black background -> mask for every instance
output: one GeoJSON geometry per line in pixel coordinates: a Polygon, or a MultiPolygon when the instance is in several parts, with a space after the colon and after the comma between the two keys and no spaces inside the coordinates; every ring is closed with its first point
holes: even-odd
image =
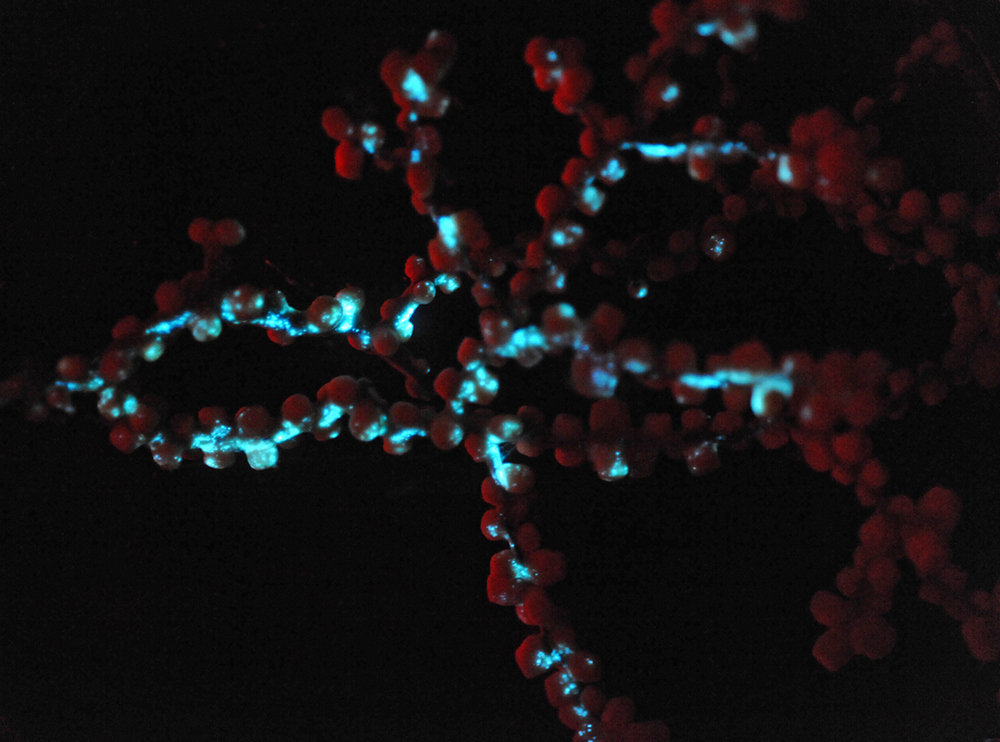
{"type": "MultiPolygon", "coordinates": [[[[144,451],[127,457],[112,449],[97,414],[86,404],[78,415],[34,426],[5,410],[0,436],[0,713],[26,742],[94,740],[372,740],[567,740],[537,681],[524,681],[512,658],[527,628],[484,596],[491,545],[479,534],[481,469],[462,452],[442,454],[425,445],[399,459],[352,440],[304,444],[267,472],[195,466],[162,473],[144,451]]],[[[499,241],[534,226],[533,196],[574,152],[578,124],[553,112],[520,59],[532,35],[580,36],[599,77],[596,96],[619,108],[629,103],[619,64],[652,38],[642,2],[556,9],[518,1],[484,9],[445,3],[152,4],[37,2],[0,8],[0,250],[0,375],[16,371],[24,357],[50,363],[64,353],[98,351],[117,318],[151,313],[154,286],[195,266],[200,254],[184,237],[190,218],[234,216],[248,228],[235,271],[238,280],[284,285],[297,306],[349,283],[366,287],[373,308],[405,287],[401,264],[435,233],[430,223],[413,215],[399,177],[370,171],[359,185],[337,180],[318,117],[328,104],[389,123],[393,113],[376,73],[383,54],[395,46],[416,50],[430,28],[449,28],[459,39],[460,56],[448,84],[461,103],[442,127],[453,202],[477,208],[499,241]]],[[[851,493],[784,452],[728,454],[722,470],[702,480],[667,462],[648,480],[603,484],[592,472],[539,463],[539,521],[547,544],[566,551],[572,571],[557,596],[573,609],[581,643],[604,657],[608,690],[636,697],[642,718],[665,718],[677,740],[975,740],[998,735],[997,667],[982,668],[967,655],[956,624],[916,598],[916,579],[908,572],[890,617],[901,637],[893,655],[878,664],[857,659],[833,676],[817,666],[809,650],[819,631],[806,606],[848,561],[864,514],[851,493]]],[[[730,264],[705,266],[640,304],[598,282],[584,283],[576,298],[583,308],[608,297],[631,312],[629,331],[691,339],[708,352],[756,335],[779,351],[877,348],[903,366],[939,356],[951,325],[949,297],[935,271],[887,265],[811,214],[799,225],[764,226],[748,235],[730,264]]],[[[894,58],[941,14],[973,28],[983,49],[998,48],[998,7],[887,3],[825,5],[795,27],[763,23],[760,55],[737,78],[744,96],[734,120],[759,117],[777,139],[795,113],[830,104],[846,112],[859,94],[885,90],[894,58]]],[[[996,392],[961,388],[938,410],[919,409],[876,430],[876,452],[892,466],[896,490],[916,495],[937,482],[956,487],[967,503],[954,551],[979,587],[1000,577],[996,392]]],[[[313,342],[280,349],[253,332],[227,331],[211,346],[178,343],[143,378],[181,409],[279,402],[342,373],[371,377],[388,397],[399,398],[399,379],[344,344],[313,342]]],[[[932,190],[987,190],[997,182],[996,141],[961,86],[940,75],[886,127],[886,142],[932,190]]],[[[630,235],[687,220],[691,188],[667,167],[636,167],[614,192],[609,212],[630,235]]],[[[467,299],[437,300],[418,323],[414,345],[429,358],[447,359],[474,324],[467,299]]],[[[582,407],[565,389],[558,362],[512,376],[495,408],[542,402],[550,413],[582,407]]],[[[683,131],[713,73],[691,65],[690,104],[660,132],[683,131]]],[[[664,398],[624,389],[637,410],[668,406],[664,398]]]]}

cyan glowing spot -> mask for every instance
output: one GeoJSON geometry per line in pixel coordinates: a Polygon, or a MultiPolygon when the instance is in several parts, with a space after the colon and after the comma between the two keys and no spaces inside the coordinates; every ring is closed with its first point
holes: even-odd
{"type": "Polygon", "coordinates": [[[622,145],[626,149],[635,149],[644,157],[651,160],[662,159],[667,159],[676,160],[682,158],[686,155],[688,149],[688,145],[682,142],[673,144],[657,143],[647,143],[637,142],[632,144],[622,145]]]}
{"type": "Polygon", "coordinates": [[[711,234],[703,244],[703,248],[708,255],[714,259],[721,259],[725,254],[729,246],[725,236],[717,234],[711,234]]]}
{"type": "Polygon", "coordinates": [[[403,320],[398,320],[394,323],[394,327],[401,340],[405,341],[410,339],[414,330],[414,326],[411,322],[403,320]]]}
{"type": "Polygon", "coordinates": [[[582,239],[584,232],[583,227],[570,221],[551,231],[550,240],[554,247],[568,247],[577,243],[582,239]]]}
{"type": "Polygon", "coordinates": [[[495,396],[499,389],[499,380],[489,372],[484,365],[473,371],[476,383],[480,389],[491,395],[495,396]]]}
{"type": "MultiPolygon", "coordinates": [[[[108,419],[117,419],[122,413],[121,408],[116,401],[116,390],[112,387],[103,387],[98,396],[98,408],[101,415],[108,419]]],[[[105,382],[101,381],[102,387],[105,382]]]]}
{"type": "Polygon", "coordinates": [[[426,436],[426,432],[417,428],[404,428],[396,431],[387,437],[392,444],[403,444],[415,437],[421,437],[426,436]]]}
{"type": "Polygon", "coordinates": [[[532,581],[535,577],[533,571],[528,567],[515,559],[510,562],[511,575],[517,580],[532,581]]]}
{"type": "Polygon", "coordinates": [[[714,19],[698,23],[695,27],[696,33],[701,36],[706,37],[714,35],[717,31],[720,25],[718,20],[714,19]]]}
{"type": "Polygon", "coordinates": [[[293,326],[290,322],[288,316],[278,311],[271,311],[261,319],[253,321],[255,325],[259,325],[270,329],[282,331],[287,333],[292,336],[298,335],[302,335],[302,330],[293,326]]]}
{"type": "Polygon", "coordinates": [[[370,122],[361,125],[361,144],[363,149],[370,154],[375,154],[381,145],[384,139],[383,132],[380,126],[370,122]]]}
{"type": "Polygon", "coordinates": [[[279,444],[292,439],[304,432],[305,428],[287,420],[282,420],[280,428],[271,436],[274,443],[279,444]]]}
{"type": "Polygon", "coordinates": [[[619,380],[614,368],[614,364],[609,360],[606,360],[599,365],[595,365],[591,370],[590,379],[591,386],[597,394],[603,397],[609,397],[613,396],[619,380]]]}
{"type": "Polygon", "coordinates": [[[754,22],[747,20],[742,27],[735,33],[731,30],[727,28],[723,28],[719,37],[726,45],[739,51],[745,51],[757,38],[757,28],[754,22]]]}
{"type": "Polygon", "coordinates": [[[179,314],[147,327],[144,332],[148,335],[167,335],[185,326],[192,315],[191,311],[186,311],[179,314]]]}
{"type": "Polygon", "coordinates": [[[689,146],[689,156],[694,157],[708,157],[712,155],[713,146],[707,142],[692,142],[689,146]]]}
{"type": "Polygon", "coordinates": [[[524,466],[516,464],[505,463],[491,467],[494,482],[507,491],[511,491],[514,487],[514,481],[520,481],[523,476],[524,466]]]}
{"type": "Polygon", "coordinates": [[[616,157],[610,157],[600,172],[600,176],[606,183],[613,183],[618,181],[626,174],[626,170],[620,159],[616,157]]]}
{"type": "Polygon", "coordinates": [[[552,651],[557,653],[560,660],[567,658],[576,652],[574,649],[563,642],[558,642],[552,651]]]}
{"type": "Polygon", "coordinates": [[[790,184],[794,181],[795,177],[790,165],[790,155],[787,153],[781,153],[778,158],[776,172],[777,177],[779,181],[785,184],[790,184]]]}
{"type": "Polygon", "coordinates": [[[489,391],[496,392],[499,387],[499,383],[493,374],[486,370],[486,366],[479,366],[473,373],[477,384],[489,391]]]}
{"type": "Polygon", "coordinates": [[[578,685],[572,675],[568,671],[564,670],[559,673],[560,679],[564,681],[560,683],[562,696],[571,696],[576,694],[579,688],[578,685]]]}
{"type": "Polygon", "coordinates": [[[520,420],[508,416],[496,418],[496,423],[491,423],[490,428],[497,431],[495,436],[492,432],[487,434],[487,440],[494,441],[499,445],[513,440],[523,429],[523,425],[520,420]]]}
{"type": "Polygon", "coordinates": [[[244,443],[244,451],[246,455],[248,463],[253,470],[262,470],[276,466],[278,459],[278,449],[269,439],[257,442],[248,442],[244,443]]]}
{"type": "Polygon", "coordinates": [[[382,435],[387,431],[387,421],[385,415],[380,414],[373,417],[369,423],[362,428],[359,424],[359,419],[356,415],[351,417],[351,432],[357,440],[364,442],[369,442],[382,435]]]}
{"type": "MultiPolygon", "coordinates": [[[[645,299],[649,294],[649,287],[646,283],[635,284],[634,288],[630,287],[629,293],[632,298],[639,299],[645,299]]],[[[643,373],[640,371],[633,371],[633,373],[643,373]]],[[[633,369],[626,366],[631,372],[633,369]]]]}
{"type": "Polygon", "coordinates": [[[124,413],[128,415],[132,415],[137,411],[139,403],[137,398],[133,395],[128,395],[122,403],[121,407],[124,413]]]}
{"type": "Polygon", "coordinates": [[[58,381],[54,382],[53,386],[63,388],[72,393],[85,392],[97,392],[105,386],[104,381],[99,376],[91,375],[87,380],[80,382],[74,382],[58,381]]]}
{"type": "Polygon", "coordinates": [[[370,333],[366,330],[359,330],[353,333],[354,341],[359,349],[364,350],[369,350],[372,346],[370,333]]]}
{"type": "Polygon", "coordinates": [[[508,473],[503,464],[503,456],[497,439],[493,436],[488,436],[485,440],[485,459],[496,483],[505,489],[508,484],[508,473]]]}
{"type": "Polygon", "coordinates": [[[665,86],[660,95],[662,101],[669,104],[677,101],[680,96],[680,86],[675,82],[671,81],[665,86]]]}
{"type": "MultiPolygon", "coordinates": [[[[504,345],[494,349],[496,355],[507,358],[514,358],[533,348],[543,352],[549,350],[550,346],[545,335],[537,326],[530,325],[514,331],[509,341],[504,345]]],[[[476,366],[477,370],[481,369],[485,371],[485,366],[476,366]]],[[[470,363],[469,369],[473,368],[470,363]]]]}
{"type": "Polygon", "coordinates": [[[514,350],[522,350],[530,348],[541,348],[546,346],[546,342],[545,337],[537,327],[532,325],[527,327],[516,330],[512,335],[509,344],[514,350]]]}
{"type": "Polygon", "coordinates": [[[222,321],[216,314],[205,314],[199,315],[195,314],[189,324],[189,328],[194,339],[199,342],[206,342],[218,338],[221,333],[222,327],[222,321]]]}
{"type": "Polygon", "coordinates": [[[767,409],[766,398],[769,393],[775,392],[787,399],[791,397],[794,391],[794,385],[790,378],[781,375],[772,375],[761,380],[754,386],[751,398],[751,410],[758,416],[766,415],[767,409]]]}
{"type": "Polygon", "coordinates": [[[558,650],[552,650],[548,652],[541,652],[535,657],[534,664],[539,668],[545,670],[549,669],[555,666],[563,660],[563,656],[558,650]]]}
{"type": "Polygon", "coordinates": [[[486,528],[487,534],[491,540],[496,540],[507,537],[507,533],[500,522],[493,522],[485,524],[486,528]]]}
{"type": "Polygon", "coordinates": [[[680,376],[677,381],[686,386],[696,389],[712,389],[724,387],[726,382],[721,378],[716,375],[705,375],[694,373],[687,373],[680,376]]]}
{"type": "Polygon", "coordinates": [[[606,194],[600,189],[592,185],[588,185],[583,191],[580,196],[585,212],[592,216],[596,214],[604,204],[606,194]]]}
{"type": "MultiPolygon", "coordinates": [[[[638,357],[632,357],[624,360],[621,364],[622,369],[636,375],[640,375],[646,373],[651,370],[653,364],[651,357],[644,358],[638,357]]],[[[636,298],[642,298],[641,295],[636,298]]]]}
{"type": "Polygon", "coordinates": [[[727,141],[721,143],[716,146],[716,151],[723,156],[729,156],[735,154],[749,154],[750,151],[746,144],[742,142],[727,141]]]}
{"type": "Polygon", "coordinates": [[[238,443],[230,436],[232,432],[231,426],[220,424],[206,432],[192,435],[191,447],[210,454],[239,450],[238,443]]]}
{"type": "Polygon", "coordinates": [[[419,103],[426,102],[429,96],[429,92],[425,82],[411,67],[407,72],[401,84],[402,90],[406,93],[408,100],[419,103]]]}
{"type": "Polygon", "coordinates": [[[791,378],[779,372],[738,369],[719,369],[711,374],[687,373],[680,376],[677,381],[686,386],[697,389],[709,389],[724,388],[731,385],[752,387],[751,408],[755,415],[765,414],[767,406],[765,402],[767,394],[775,392],[789,399],[794,391],[794,384],[791,378]]]}
{"type": "Polygon", "coordinates": [[[598,472],[599,476],[606,481],[614,481],[623,478],[628,475],[629,469],[628,465],[622,456],[621,452],[616,452],[613,460],[610,465],[598,472]]]}
{"type": "Polygon", "coordinates": [[[458,247],[458,232],[457,225],[454,218],[451,215],[439,217],[437,221],[438,231],[438,236],[442,242],[446,247],[453,248],[458,247]]]}
{"type": "Polygon", "coordinates": [[[148,362],[153,362],[159,359],[165,351],[165,345],[158,337],[144,346],[141,352],[144,359],[148,362]]]}
{"type": "Polygon", "coordinates": [[[205,465],[214,469],[223,469],[232,463],[230,459],[231,454],[225,453],[205,452],[203,458],[205,465]]]}
{"type": "Polygon", "coordinates": [[[397,315],[393,323],[393,327],[403,340],[407,340],[411,338],[414,329],[412,323],[409,321],[418,306],[416,302],[409,301],[397,315]]]}
{"type": "MultiPolygon", "coordinates": [[[[310,323],[310,327],[313,332],[320,334],[327,332],[332,329],[335,330],[342,316],[342,308],[340,302],[332,297],[320,297],[325,301],[319,305],[319,310],[313,315],[310,323]]],[[[314,312],[313,307],[318,307],[315,302],[309,312],[314,312]]]]}
{"type": "Polygon", "coordinates": [[[469,401],[474,401],[475,391],[476,393],[476,385],[472,379],[466,379],[461,382],[457,391],[457,398],[469,401]]]}
{"type": "Polygon", "coordinates": [[[339,332],[347,332],[353,329],[356,317],[360,310],[361,305],[357,298],[348,293],[341,292],[337,297],[342,309],[342,315],[341,320],[336,329],[339,332]]]}
{"type": "Polygon", "coordinates": [[[263,294],[259,291],[243,287],[238,287],[225,295],[220,305],[220,309],[224,320],[231,323],[237,323],[241,321],[237,316],[241,314],[244,319],[252,317],[263,311],[266,303],[263,294]]]}
{"type": "Polygon", "coordinates": [[[335,424],[344,414],[344,409],[334,404],[326,404],[321,408],[317,427],[322,429],[329,428],[335,424]]]}
{"type": "Polygon", "coordinates": [[[444,273],[438,275],[435,279],[435,284],[443,293],[450,294],[459,288],[461,284],[460,278],[454,274],[448,273],[444,273]]]}

